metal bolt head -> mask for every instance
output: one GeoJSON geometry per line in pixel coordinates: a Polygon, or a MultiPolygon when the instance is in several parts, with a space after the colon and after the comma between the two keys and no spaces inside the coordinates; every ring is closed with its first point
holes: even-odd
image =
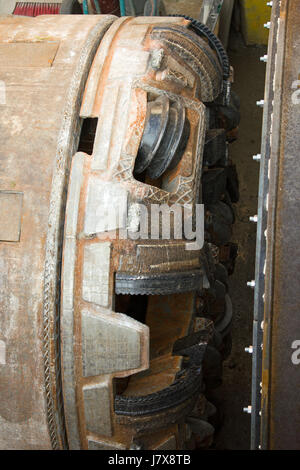
{"type": "Polygon", "coordinates": [[[247,281],[247,286],[253,288],[255,287],[255,280],[250,280],[252,281],[247,281]]]}
{"type": "Polygon", "coordinates": [[[248,406],[243,408],[243,412],[250,414],[251,414],[252,410],[252,406],[250,405],[248,406]]]}
{"type": "Polygon", "coordinates": [[[266,63],[268,59],[268,55],[263,55],[265,56],[261,56],[260,59],[261,62],[265,62],[266,63]]]}
{"type": "Polygon", "coordinates": [[[260,161],[261,159],[261,154],[255,154],[257,155],[253,155],[253,157],[252,157],[254,161],[260,161]]]}
{"type": "Polygon", "coordinates": [[[266,29],[270,29],[271,24],[272,23],[268,22],[264,24],[264,26],[266,29]]]}
{"type": "Polygon", "coordinates": [[[264,100],[263,99],[256,102],[256,104],[257,106],[262,107],[264,106],[264,100]]]}
{"type": "Polygon", "coordinates": [[[245,352],[250,353],[248,354],[253,354],[253,346],[250,346],[245,348],[245,352]]]}
{"type": "Polygon", "coordinates": [[[251,222],[257,223],[258,219],[258,216],[256,215],[252,216],[250,216],[249,219],[251,222]]]}
{"type": "Polygon", "coordinates": [[[267,6],[268,6],[272,7],[273,5],[273,1],[269,1],[268,3],[267,1],[267,6]]]}

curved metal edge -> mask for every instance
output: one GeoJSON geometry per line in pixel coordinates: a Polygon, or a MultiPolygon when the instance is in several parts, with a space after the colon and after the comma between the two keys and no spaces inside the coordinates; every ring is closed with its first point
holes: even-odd
{"type": "Polygon", "coordinates": [[[185,292],[196,291],[202,287],[204,273],[202,269],[190,271],[182,271],[159,273],[147,275],[116,272],[115,280],[115,290],[116,294],[143,295],[168,295],[185,292]]]}
{"type": "Polygon", "coordinates": [[[173,408],[187,401],[200,391],[203,386],[202,379],[202,366],[198,366],[187,370],[185,380],[178,378],[169,386],[157,392],[151,393],[145,396],[130,396],[116,395],[114,405],[116,414],[124,416],[133,416],[135,417],[155,414],[168,409],[173,408]]]}
{"type": "Polygon", "coordinates": [[[65,416],[69,445],[71,449],[80,449],[80,441],[79,426],[76,406],[75,385],[75,370],[73,341],[74,323],[73,319],[74,307],[74,297],[73,297],[75,278],[76,248],[76,236],[81,187],[83,179],[84,160],[86,155],[83,153],[77,153],[73,158],[66,212],[67,214],[65,226],[64,249],[64,260],[62,274],[63,286],[62,284],[61,328],[62,356],[62,379],[64,386],[64,400],[65,416]]]}
{"type": "Polygon", "coordinates": [[[88,73],[97,49],[104,34],[116,18],[112,16],[103,16],[90,33],[83,47],[71,81],[58,140],[50,200],[44,276],[43,315],[43,347],[44,369],[47,417],[51,442],[53,449],[67,448],[67,440],[64,420],[60,362],[60,331],[59,327],[60,319],[59,303],[60,293],[60,270],[64,217],[66,201],[67,176],[72,156],[77,146],[82,122],[79,116],[80,106],[88,73]],[[55,360],[55,366],[52,365],[55,360]]]}

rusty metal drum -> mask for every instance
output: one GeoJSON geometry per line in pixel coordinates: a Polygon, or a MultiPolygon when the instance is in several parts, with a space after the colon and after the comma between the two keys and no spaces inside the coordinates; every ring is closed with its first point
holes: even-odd
{"type": "Polygon", "coordinates": [[[218,364],[221,348],[231,320],[231,304],[224,284],[216,280],[221,266],[214,240],[191,249],[192,241],[172,237],[167,240],[120,236],[123,230],[139,231],[139,207],[162,204],[192,207],[191,218],[202,196],[201,179],[206,135],[209,124],[208,103],[216,103],[216,110],[228,103],[228,67],[216,38],[186,18],[120,18],[106,15],[84,16],[45,15],[36,18],[5,16],[0,19],[0,125],[2,141],[0,154],[0,449],[178,449],[191,444],[197,434],[204,440],[212,435],[213,429],[207,419],[214,407],[203,396],[206,351],[212,351],[218,364]],[[222,311],[204,318],[199,307],[204,290],[221,284],[222,311]],[[119,219],[114,220],[108,215],[117,206],[119,219]]]}
{"type": "Polygon", "coordinates": [[[62,405],[61,381],[58,377],[57,322],[57,312],[60,294],[58,288],[63,224],[68,175],[71,159],[77,146],[80,125],[79,110],[85,84],[93,58],[102,37],[115,17],[45,16],[36,19],[9,16],[1,18],[0,33],[1,88],[2,92],[1,113],[1,134],[5,146],[1,146],[1,182],[0,201],[1,209],[1,343],[2,347],[0,371],[1,393],[1,448],[44,449],[61,448],[65,441],[65,433],[59,410],[62,405]]]}

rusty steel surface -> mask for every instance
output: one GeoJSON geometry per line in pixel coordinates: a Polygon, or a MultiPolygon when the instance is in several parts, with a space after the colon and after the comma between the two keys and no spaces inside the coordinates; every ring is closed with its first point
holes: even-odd
{"type": "Polygon", "coordinates": [[[112,21],[113,17],[45,17],[38,20],[18,17],[5,17],[0,20],[1,71],[0,76],[6,98],[1,103],[1,133],[5,148],[1,146],[0,194],[1,220],[5,219],[5,211],[10,206],[9,225],[2,228],[0,247],[1,272],[0,337],[3,350],[0,367],[0,448],[5,449],[38,449],[62,448],[65,444],[65,433],[61,405],[61,396],[56,344],[58,315],[57,306],[59,295],[57,288],[57,275],[60,260],[61,232],[66,177],[71,158],[77,145],[79,122],[78,114],[80,101],[89,68],[102,35],[112,21]],[[5,67],[5,49],[12,51],[9,62],[5,67]],[[43,46],[43,56],[35,54],[35,45],[43,46]],[[32,64],[27,48],[32,45],[32,64]],[[9,199],[9,206],[2,204],[4,198],[9,199]],[[53,44],[58,47],[53,55],[53,44]],[[22,52],[22,44],[26,50],[22,52]]]}
{"type": "MultiPolygon", "coordinates": [[[[299,192],[300,168],[298,160],[300,149],[300,102],[299,98],[300,48],[300,17],[299,2],[292,0],[273,2],[271,41],[269,45],[267,77],[269,81],[266,87],[263,144],[264,157],[269,160],[266,174],[269,180],[261,194],[261,206],[267,213],[266,250],[264,302],[264,323],[258,325],[258,329],[263,328],[261,417],[260,441],[257,434],[259,427],[255,426],[252,444],[253,448],[272,449],[300,449],[300,412],[299,403],[300,377],[297,350],[300,329],[299,300],[300,285],[299,208],[300,196],[299,192]]],[[[258,420],[259,403],[256,398],[255,411],[258,420]]],[[[263,289],[259,289],[259,295],[263,296],[263,289]]],[[[261,348],[258,340],[257,348],[261,348]]],[[[265,184],[262,178],[260,184],[265,184]]]]}
{"type": "MultiPolygon", "coordinates": [[[[171,384],[181,367],[181,357],[171,357],[171,351],[163,350],[180,336],[189,333],[194,313],[194,296],[183,296],[172,309],[172,299],[156,297],[157,307],[152,311],[153,298],[149,301],[146,324],[138,326],[137,322],[115,310],[114,272],[157,274],[185,270],[190,266],[200,268],[199,251],[186,252],[184,241],[129,240],[117,238],[109,230],[123,228],[122,222],[108,227],[108,231],[103,233],[101,216],[97,214],[97,203],[116,205],[121,199],[126,203],[119,209],[127,213],[127,205],[134,210],[135,204],[141,202],[147,205],[161,203],[193,203],[197,202],[205,131],[204,108],[200,98],[206,93],[207,100],[214,100],[220,89],[217,72],[208,75],[207,90],[203,81],[182,62],[176,48],[176,41],[185,46],[181,31],[189,24],[183,18],[119,18],[107,32],[100,45],[90,72],[80,113],[85,119],[98,117],[98,121],[92,155],[78,154],[74,156],[67,210],[63,264],[62,319],[64,403],[70,448],[88,448],[92,445],[128,448],[141,432],[155,430],[172,425],[194,405],[189,396],[177,412],[176,408],[146,417],[129,418],[110,413],[105,418],[106,426],[93,423],[87,410],[98,405],[86,400],[87,391],[106,386],[109,409],[115,383],[129,376],[123,396],[143,397],[162,390],[171,384]],[[189,118],[191,130],[183,157],[175,169],[163,175],[161,185],[153,185],[151,181],[140,182],[133,175],[134,163],[144,129],[147,101],[153,96],[164,96],[183,105],[189,118]],[[129,342],[118,354],[128,356],[115,364],[111,357],[118,325],[135,336],[140,351],[134,351],[134,343],[129,342]],[[110,331],[108,337],[103,339],[107,363],[112,366],[100,365],[96,344],[97,338],[91,330],[93,322],[110,331]],[[103,266],[94,269],[95,279],[87,280],[88,267],[98,260],[89,258],[90,254],[102,258],[103,266]],[[161,64],[156,65],[154,58],[157,51],[163,51],[161,64]],[[93,355],[86,349],[87,336],[91,347],[95,347],[93,355]],[[96,367],[88,365],[94,361],[99,363],[96,367]],[[175,337],[167,340],[172,330],[175,337]],[[73,221],[71,214],[79,212],[73,221]],[[101,292],[96,284],[102,283],[101,292]],[[150,359],[149,354],[149,328],[150,332],[150,359]],[[110,140],[103,147],[108,135],[110,140]],[[167,320],[161,322],[164,314],[167,320]]],[[[176,427],[176,441],[182,439],[181,434],[176,427]]]]}
{"type": "MultiPolygon", "coordinates": [[[[201,175],[209,111],[204,103],[214,103],[223,93],[223,67],[214,48],[189,28],[190,22],[184,18],[89,16],[58,16],[27,17],[5,16],[0,20],[1,108],[1,131],[5,144],[1,150],[0,197],[0,215],[4,222],[0,229],[0,449],[129,449],[133,448],[176,449],[210,440],[215,429],[206,420],[217,411],[204,397],[204,375],[213,383],[219,383],[221,363],[232,317],[231,304],[227,291],[227,270],[219,264],[219,249],[211,243],[190,249],[193,242],[181,237],[123,237],[124,229],[138,234],[140,222],[138,207],[141,202],[148,209],[154,204],[190,206],[189,219],[202,199],[201,175]],[[148,109],[157,98],[168,102],[174,113],[180,110],[189,127],[178,160],[155,180],[148,175],[138,179],[134,171],[146,125],[148,109]],[[151,290],[134,287],[130,293],[117,287],[118,275],[147,279],[151,290]],[[171,291],[150,285],[154,278],[168,280],[176,278],[171,291]],[[198,285],[188,278],[197,273],[198,285]],[[204,355],[210,347],[210,359],[205,362],[204,355]],[[119,213],[117,218],[110,217],[114,209],[119,213]],[[209,289],[204,302],[203,288],[209,289]]],[[[158,218],[155,228],[160,230],[164,227],[158,218]]]]}

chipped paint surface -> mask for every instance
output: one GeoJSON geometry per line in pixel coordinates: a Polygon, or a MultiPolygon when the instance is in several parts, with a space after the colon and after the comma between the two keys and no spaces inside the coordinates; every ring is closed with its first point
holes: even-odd
{"type": "Polygon", "coordinates": [[[10,62],[1,59],[0,81],[5,84],[5,104],[1,103],[1,134],[5,141],[5,148],[0,148],[0,194],[23,194],[22,214],[15,214],[16,227],[21,224],[20,242],[17,232],[1,236],[9,241],[0,240],[0,339],[5,342],[5,352],[2,342],[0,372],[0,448],[5,449],[41,449],[62,448],[65,444],[61,418],[57,410],[59,393],[56,372],[55,344],[53,335],[57,318],[56,302],[57,262],[59,258],[60,230],[64,202],[59,191],[65,192],[65,174],[74,151],[74,139],[78,131],[78,112],[75,105],[81,93],[93,55],[101,37],[100,30],[92,32],[102,18],[43,16],[37,18],[15,17],[0,17],[0,43],[1,55],[6,48],[14,48],[14,54],[10,56],[10,62]],[[48,49],[56,48],[55,58],[48,64],[49,54],[39,58],[34,67],[28,67],[29,63],[24,63],[24,49],[29,59],[31,45],[48,49]],[[50,201],[52,177],[55,185],[57,206],[50,201]],[[47,231],[52,229],[55,235],[50,244],[46,242],[47,231]],[[49,223],[49,207],[53,219],[49,223]],[[53,216],[56,209],[58,214],[57,221],[53,216]],[[48,266],[45,272],[46,257],[48,257],[48,266]],[[59,178],[54,174],[59,171],[59,178]],[[64,129],[60,135],[62,124],[64,129]]]}

